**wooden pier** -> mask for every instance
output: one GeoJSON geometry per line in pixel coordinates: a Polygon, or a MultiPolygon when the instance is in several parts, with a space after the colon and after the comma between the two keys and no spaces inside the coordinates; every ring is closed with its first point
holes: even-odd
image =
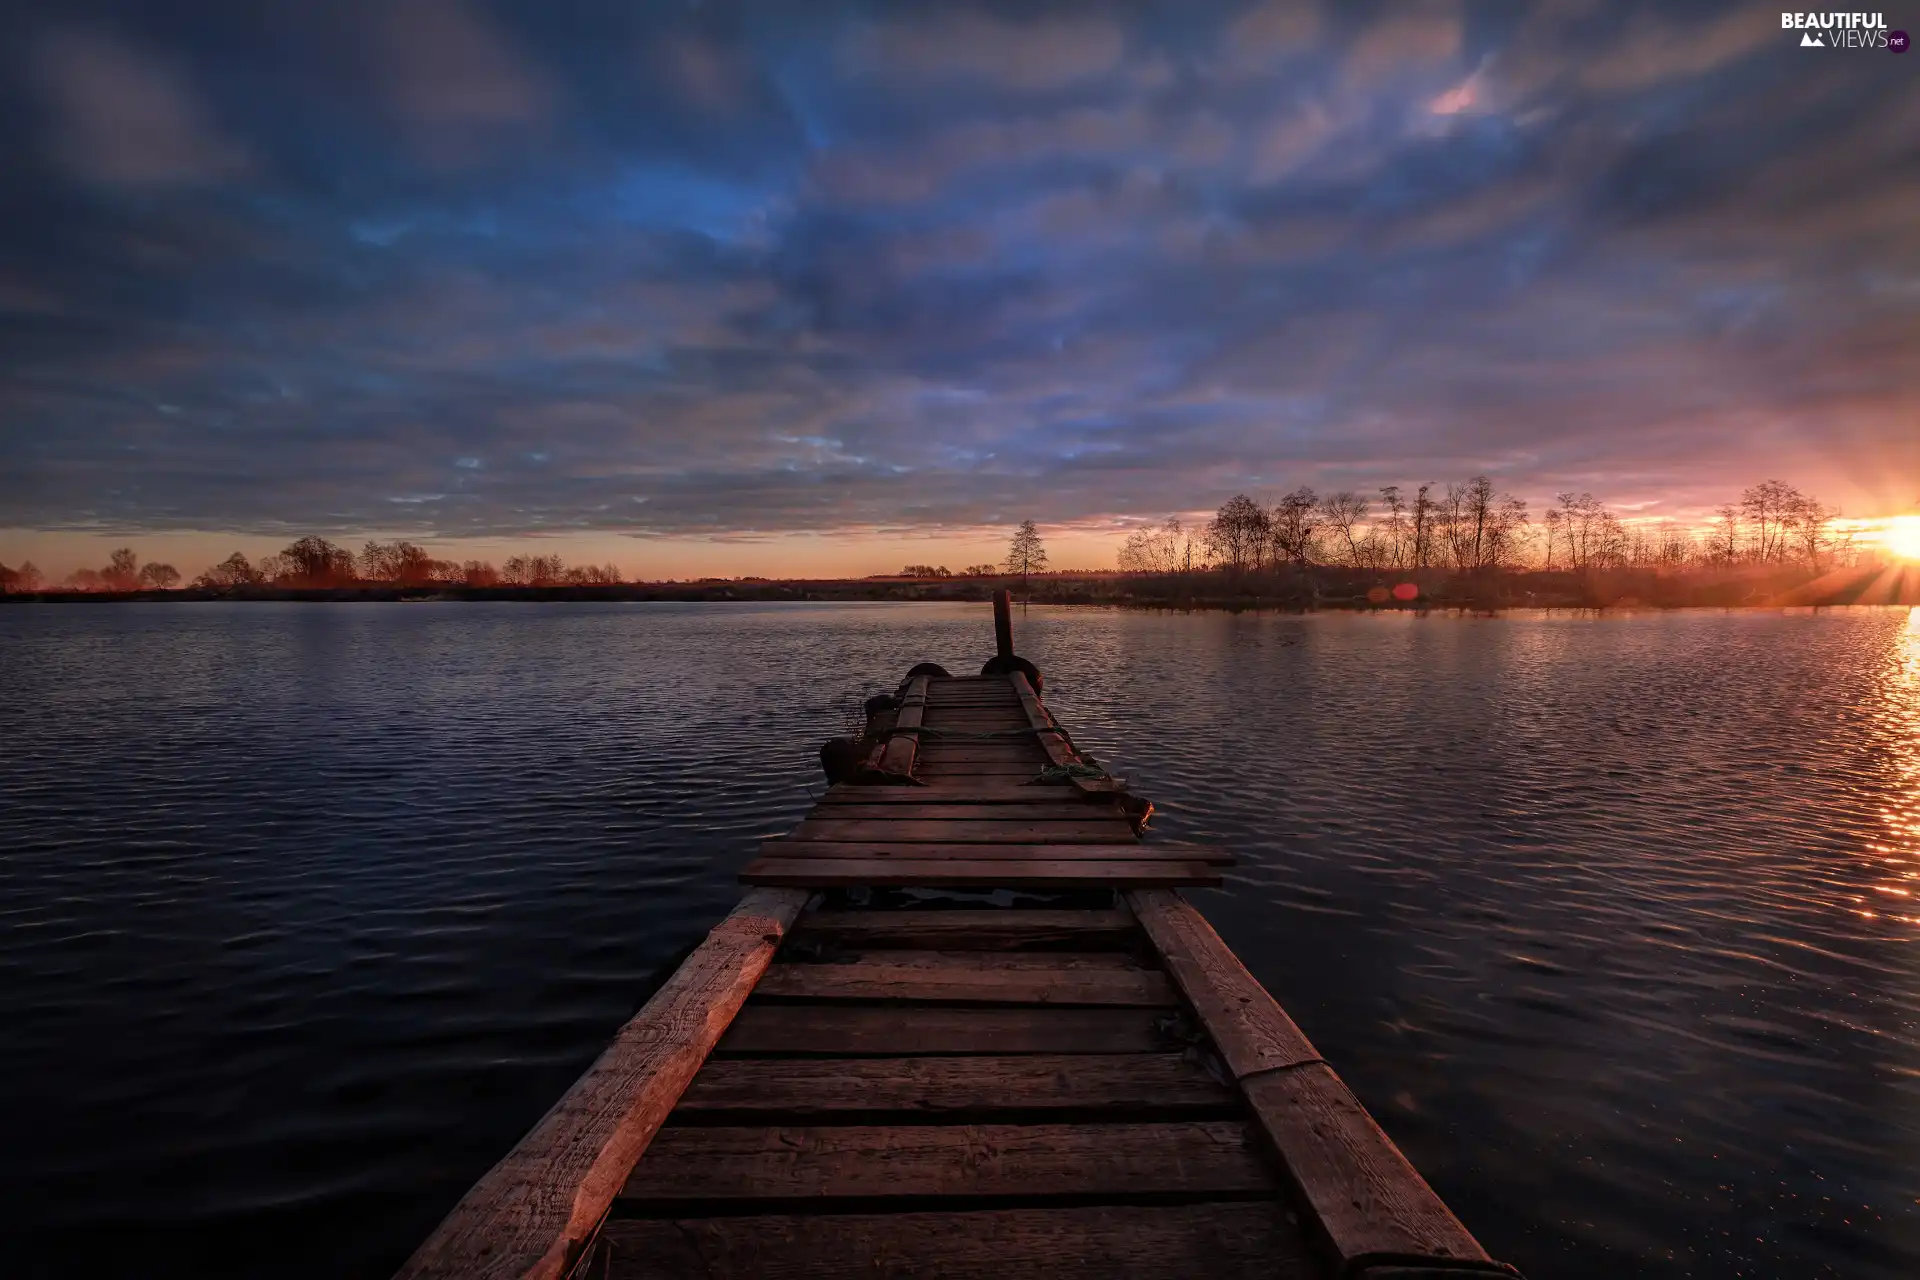
{"type": "Polygon", "coordinates": [[[1178,888],[1217,883],[1224,854],[1139,839],[1145,806],[1074,748],[1033,687],[1039,673],[1013,655],[1003,593],[996,658],[980,677],[916,674],[873,717],[852,768],[785,838],[767,843],[741,877],[752,888],[552,1110],[461,1202],[401,1270],[401,1277],[599,1278],[769,1277],[1351,1278],[1409,1280],[1515,1273],[1490,1259],[1178,888]]]}

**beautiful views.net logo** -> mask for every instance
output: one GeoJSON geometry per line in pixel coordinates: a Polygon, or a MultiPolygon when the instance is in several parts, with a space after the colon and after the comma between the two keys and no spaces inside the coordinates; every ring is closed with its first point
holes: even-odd
{"type": "Polygon", "coordinates": [[[1905,52],[1911,43],[1905,31],[1888,31],[1883,13],[1808,13],[1782,12],[1782,29],[1801,31],[1800,48],[1836,48],[1889,49],[1895,52],[1905,52]]]}

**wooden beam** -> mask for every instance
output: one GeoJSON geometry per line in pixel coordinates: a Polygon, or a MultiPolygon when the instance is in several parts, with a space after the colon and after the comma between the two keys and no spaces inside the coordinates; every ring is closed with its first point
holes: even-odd
{"type": "Polygon", "coordinates": [[[919,676],[910,682],[895,717],[894,732],[887,740],[880,755],[879,768],[882,773],[904,778],[912,775],[917,744],[917,734],[909,731],[920,728],[925,707],[928,676],[919,676]]]}
{"type": "Polygon", "coordinates": [[[858,950],[885,947],[938,950],[1016,950],[1047,947],[1087,950],[1122,947],[1137,936],[1137,926],[1131,914],[1116,910],[952,909],[944,910],[815,910],[802,915],[791,930],[795,940],[818,940],[858,950]]]}
{"type": "Polygon", "coordinates": [[[843,860],[932,861],[936,860],[1033,862],[1078,861],[1196,862],[1217,865],[1233,865],[1231,856],[1213,847],[1181,845],[1151,845],[1138,843],[981,843],[958,837],[946,841],[921,843],[876,841],[772,840],[761,843],[761,856],[774,859],[823,858],[843,860]]]}
{"type": "MultiPolygon", "coordinates": [[[[1053,765],[1063,767],[1083,762],[1042,703],[1023,672],[1015,671],[1008,678],[1014,689],[1030,726],[1039,729],[1050,729],[1056,731],[1038,733],[1036,737],[1053,765]]],[[[1107,793],[1125,790],[1125,785],[1112,777],[1074,777],[1069,780],[1075,788],[1087,793],[1107,793]]]]}
{"type": "Polygon", "coordinates": [[[777,1116],[804,1123],[819,1115],[894,1112],[953,1118],[970,1113],[1034,1112],[1043,1120],[1047,1111],[1124,1112],[1163,1120],[1200,1110],[1241,1114],[1241,1094],[1209,1076],[1198,1064],[1179,1053],[1109,1055],[1039,1054],[891,1058],[738,1059],[708,1062],[684,1094],[675,1113],[676,1119],[717,1113],[777,1116]]]}
{"type": "Polygon", "coordinates": [[[1318,1063],[1259,1074],[1239,1082],[1260,1124],[1285,1165],[1288,1176],[1310,1208],[1345,1275],[1368,1258],[1408,1263],[1418,1260],[1491,1264],[1491,1259],[1329,1067],[1318,1063]]]}
{"type": "Polygon", "coordinates": [[[475,1185],[399,1271],[397,1280],[529,1280],[562,1277],[573,1266],[630,1172],[767,967],[780,941],[806,902],[807,894],[796,890],[760,890],[747,894],[641,1010],[617,1032],[613,1042],[521,1141],[475,1185]]]}
{"type": "Polygon", "coordinates": [[[672,1207],[675,1202],[768,1199],[860,1198],[891,1199],[939,1195],[1028,1196],[1244,1193],[1278,1189],[1279,1183],[1260,1150],[1258,1136],[1243,1120],[1168,1123],[860,1126],[680,1127],[664,1129],[623,1190],[620,1209],[626,1215],[672,1207]]]}
{"type": "Polygon", "coordinates": [[[1206,887],[1220,884],[1219,871],[1203,863],[1191,861],[1080,861],[1065,859],[1041,861],[883,858],[837,859],[814,857],[761,857],[750,864],[740,877],[742,883],[781,887],[828,888],[872,886],[984,889],[997,888],[1052,889],[1093,888],[1206,887]]]}
{"type": "Polygon", "coordinates": [[[610,1222],[605,1233],[605,1270],[591,1273],[603,1280],[894,1280],[938,1275],[943,1280],[1003,1280],[1031,1274],[1066,1280],[1318,1280],[1322,1273],[1299,1232],[1272,1203],[1233,1201],[1175,1205],[1010,1208],[947,1212],[809,1215],[744,1215],[707,1218],[633,1219],[610,1222]]]}
{"type": "Polygon", "coordinates": [[[1070,819],[1024,821],[984,818],[975,820],[943,819],[922,821],[909,819],[847,820],[836,817],[810,818],[799,823],[786,837],[787,842],[873,843],[902,846],[902,851],[927,844],[971,843],[978,844],[1131,844],[1132,828],[1123,818],[1087,815],[1070,819]]]}
{"type": "Polygon", "coordinates": [[[1011,591],[1005,587],[995,591],[993,598],[996,656],[1003,661],[1014,658],[1011,622],[1011,591]]]}
{"type": "Polygon", "coordinates": [[[1067,793],[1050,804],[1014,803],[952,803],[920,793],[914,797],[915,789],[893,789],[907,792],[918,804],[868,805],[836,804],[826,809],[817,809],[808,816],[813,821],[929,821],[952,822],[997,821],[1036,822],[1099,820],[1104,817],[1125,821],[1118,809],[1087,804],[1067,793]]]}
{"type": "Polygon", "coordinates": [[[1178,893],[1167,890],[1142,890],[1128,893],[1127,902],[1171,976],[1193,1008],[1236,1080],[1268,1070],[1321,1061],[1321,1056],[1300,1029],[1215,932],[1203,916],[1178,893]]]}
{"type": "Polygon", "coordinates": [[[791,1056],[1019,1054],[1032,1053],[1091,1055],[1159,1052],[1177,1044],[1158,1028],[1170,1016],[1164,1008],[1114,1006],[1080,1007],[963,1006],[934,1004],[841,1005],[821,1004],[783,1004],[749,1001],[716,1049],[716,1054],[768,1054],[791,1056]]]}
{"type": "Polygon", "coordinates": [[[1088,798],[1068,787],[984,782],[965,788],[944,787],[940,789],[881,786],[836,785],[828,787],[820,803],[828,805],[920,805],[926,803],[984,805],[1021,804],[1051,805],[1078,804],[1093,812],[1101,812],[1101,798],[1088,798]]]}
{"type": "Polygon", "coordinates": [[[951,1002],[1176,1007],[1179,1001],[1163,972],[1137,967],[1122,953],[1019,953],[882,951],[863,954],[850,963],[782,963],[773,965],[762,980],[759,993],[764,998],[937,1001],[951,1002]]]}
{"type": "Polygon", "coordinates": [[[1306,1037],[1192,906],[1174,891],[1130,891],[1125,898],[1168,971],[1209,1034],[1305,1202],[1312,1208],[1330,1248],[1339,1256],[1344,1275],[1366,1258],[1490,1264],[1490,1259],[1320,1057],[1306,1037]]]}

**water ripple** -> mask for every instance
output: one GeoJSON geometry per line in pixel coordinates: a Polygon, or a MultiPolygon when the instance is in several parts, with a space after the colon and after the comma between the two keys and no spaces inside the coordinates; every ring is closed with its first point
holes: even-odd
{"type": "MultiPolygon", "coordinates": [[[[659,965],[725,911],[756,841],[789,825],[818,787],[814,747],[840,727],[843,695],[876,690],[922,659],[971,670],[988,648],[983,612],[957,606],[473,606],[15,607],[0,611],[0,1137],[11,1274],[382,1276],[596,1054],[659,965]]],[[[1156,833],[1231,845],[1241,861],[1201,904],[1491,1249],[1539,1276],[1920,1275],[1914,1152],[1920,1149],[1920,1007],[1913,971],[1920,912],[1920,622],[1899,611],[1472,618],[1177,616],[1034,609],[1016,627],[1075,737],[1157,802],[1156,833]]]]}

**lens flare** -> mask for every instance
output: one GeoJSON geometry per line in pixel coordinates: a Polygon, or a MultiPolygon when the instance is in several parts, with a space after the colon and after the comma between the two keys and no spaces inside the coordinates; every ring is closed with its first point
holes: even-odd
{"type": "Polygon", "coordinates": [[[1898,516],[1889,521],[1882,534],[1881,541],[1890,553],[1904,560],[1920,561],[1920,516],[1898,516]]]}

